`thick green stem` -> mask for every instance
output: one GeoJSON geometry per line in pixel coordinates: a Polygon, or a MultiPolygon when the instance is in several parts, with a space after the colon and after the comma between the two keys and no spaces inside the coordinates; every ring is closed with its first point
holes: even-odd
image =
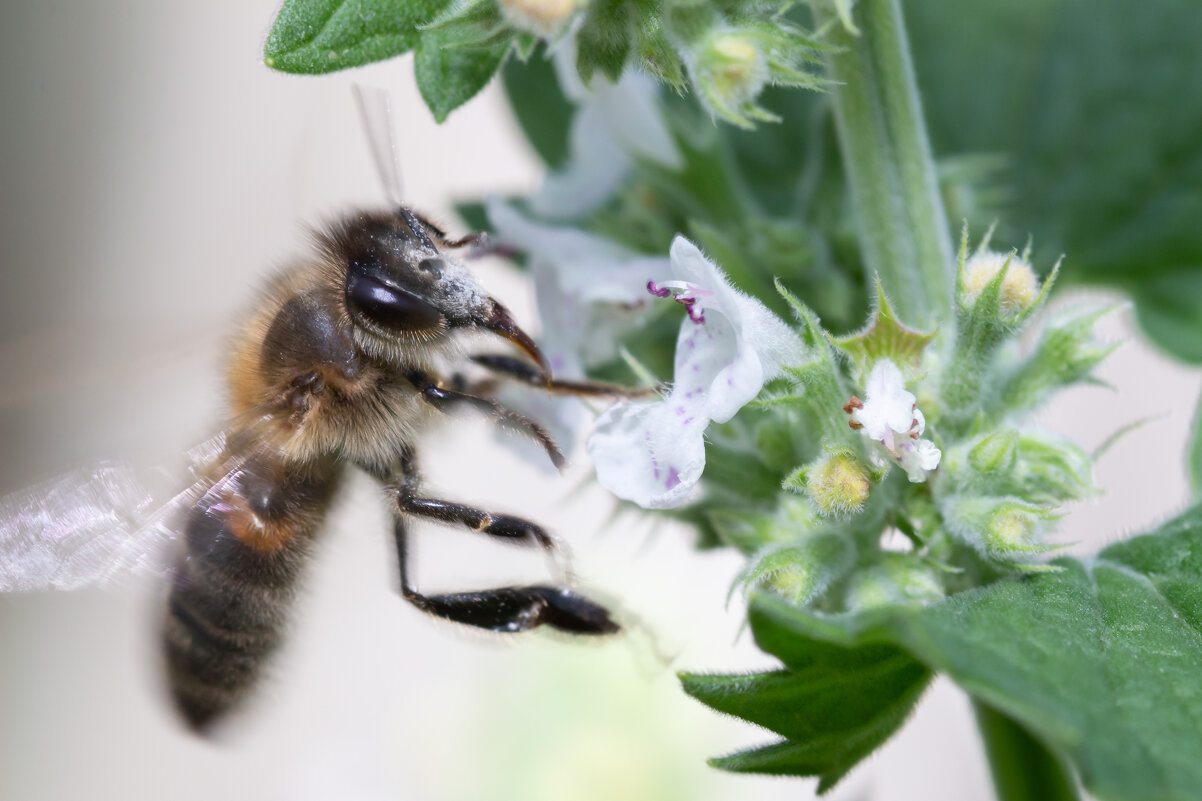
{"type": "Polygon", "coordinates": [[[1079,801],[1080,797],[1074,780],[1065,763],[1014,721],[975,699],[973,706],[990,765],[998,801],[1079,801]]]}
{"type": "MultiPolygon", "coordinates": [[[[923,117],[899,0],[858,0],[853,15],[861,33],[852,35],[836,20],[831,26],[830,44],[834,46],[827,59],[830,77],[839,83],[833,91],[840,144],[859,228],[859,237],[867,269],[878,274],[901,319],[915,326],[944,323],[951,320],[954,254],[923,117]]],[[[827,0],[814,0],[815,17],[822,23],[831,22],[835,15],[827,0]]]]}

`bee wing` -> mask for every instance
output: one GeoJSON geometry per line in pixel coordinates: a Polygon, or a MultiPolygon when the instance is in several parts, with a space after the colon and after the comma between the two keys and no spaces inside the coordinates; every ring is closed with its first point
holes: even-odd
{"type": "Polygon", "coordinates": [[[260,439],[260,446],[238,453],[228,453],[225,434],[220,434],[187,453],[192,482],[174,496],[160,488],[188,483],[171,477],[165,470],[145,475],[127,463],[109,462],[65,474],[35,486],[0,499],[0,592],[77,589],[87,586],[108,585],[141,573],[167,574],[172,554],[170,543],[179,535],[184,512],[235,481],[242,466],[266,447],[260,439]]]}
{"type": "Polygon", "coordinates": [[[385,89],[354,84],[353,91],[369,146],[379,177],[389,201],[394,206],[402,205],[403,196],[401,188],[399,157],[393,124],[389,93],[385,89]]]}

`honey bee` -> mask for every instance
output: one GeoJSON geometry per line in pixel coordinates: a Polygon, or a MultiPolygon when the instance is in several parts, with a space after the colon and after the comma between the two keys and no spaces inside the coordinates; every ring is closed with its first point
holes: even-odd
{"type": "Polygon", "coordinates": [[[161,538],[179,535],[162,636],[169,683],[176,706],[189,726],[202,732],[238,704],[256,682],[279,642],[299,576],[331,499],[348,465],[364,470],[388,489],[403,597],[423,612],[470,626],[502,632],[522,632],[542,625],[584,636],[610,634],[620,628],[606,608],[563,586],[537,585],[438,595],[424,595],[408,580],[406,552],[406,522],[415,517],[463,527],[487,536],[555,553],[557,541],[532,521],[422,494],[414,442],[435,416],[459,406],[473,407],[540,444],[554,465],[563,465],[562,452],[542,427],[486,396],[493,381],[446,380],[441,368],[469,361],[490,372],[553,392],[587,396],[625,394],[625,389],[604,384],[555,380],[535,342],[518,326],[508,310],[481,288],[457,252],[478,239],[454,239],[413,209],[403,207],[350,214],[315,232],[313,255],[274,277],[234,340],[226,378],[231,410],[229,422],[199,469],[196,483],[173,504],[183,511],[175,520],[119,510],[146,504],[140,491],[129,492],[122,472],[105,468],[52,489],[50,502],[27,496],[0,502],[0,589],[27,589],[84,583],[140,561],[142,549],[161,538]],[[462,335],[473,331],[506,339],[526,358],[505,354],[466,356],[462,335]]]}

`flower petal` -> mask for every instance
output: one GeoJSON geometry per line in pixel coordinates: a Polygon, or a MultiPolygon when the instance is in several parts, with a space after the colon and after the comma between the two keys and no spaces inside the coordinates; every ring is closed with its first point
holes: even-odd
{"type": "Polygon", "coordinates": [[[931,441],[923,439],[916,440],[905,440],[898,447],[899,463],[906,472],[911,483],[920,483],[926,481],[929,472],[937,468],[941,460],[941,452],[931,441]]]}
{"type": "Polygon", "coordinates": [[[895,363],[888,359],[880,359],[873,367],[867,380],[866,397],[861,408],[851,415],[853,420],[863,425],[863,431],[871,439],[891,444],[893,432],[908,434],[915,419],[915,396],[904,389],[904,379],[901,371],[895,363]]]}
{"type": "Polygon", "coordinates": [[[597,74],[586,88],[576,69],[576,49],[572,37],[563,41],[553,58],[562,91],[579,106],[569,129],[568,160],[561,170],[548,172],[540,189],[530,200],[531,208],[541,216],[562,219],[582,216],[610,198],[627,178],[636,158],[646,159],[671,169],[680,169],[682,157],[655,101],[657,86],[647,77],[628,70],[616,84],[597,74]]]}
{"type": "Polygon", "coordinates": [[[650,509],[676,507],[687,501],[703,471],[705,462],[704,431],[707,421],[699,418],[686,426],[678,422],[672,405],[666,401],[650,402],[622,402],[608,409],[598,420],[587,447],[596,467],[598,481],[616,496],[650,509]]]}
{"type": "Polygon", "coordinates": [[[743,406],[757,396],[765,381],[775,376],[784,362],[801,359],[802,345],[797,336],[759,301],[743,294],[730,285],[724,274],[688,240],[678,236],[671,245],[672,274],[695,287],[696,305],[703,308],[705,322],[697,323],[687,317],[682,323],[676,350],[674,396],[687,400],[705,395],[705,415],[716,422],[727,422],[743,406]]]}

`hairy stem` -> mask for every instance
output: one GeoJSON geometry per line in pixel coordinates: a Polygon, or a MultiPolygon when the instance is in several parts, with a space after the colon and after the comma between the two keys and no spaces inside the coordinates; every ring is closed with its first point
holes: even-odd
{"type": "Polygon", "coordinates": [[[953,251],[911,61],[899,0],[860,0],[853,11],[860,35],[853,35],[834,19],[834,12],[824,0],[814,0],[814,12],[818,23],[831,23],[830,43],[834,46],[826,58],[830,77],[839,84],[833,92],[840,145],[859,228],[859,237],[867,269],[878,274],[901,319],[916,327],[944,323],[951,318],[953,282],[953,251]]]}
{"type": "Polygon", "coordinates": [[[974,699],[973,706],[990,765],[998,801],[1079,801],[1080,797],[1073,777],[1063,761],[1011,719],[974,699]]]}

